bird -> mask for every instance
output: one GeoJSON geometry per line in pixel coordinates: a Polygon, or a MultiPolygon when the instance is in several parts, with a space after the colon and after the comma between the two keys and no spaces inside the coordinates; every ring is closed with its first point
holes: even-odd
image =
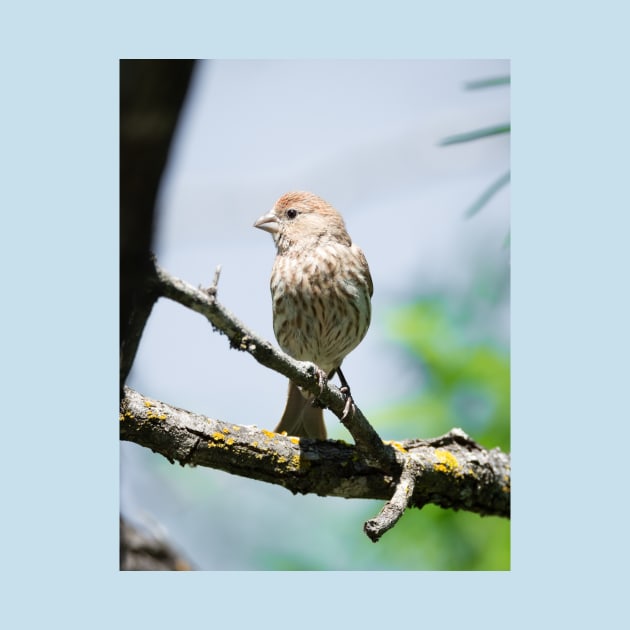
{"type": "MultiPolygon", "coordinates": [[[[284,194],[276,202],[271,211],[257,219],[253,226],[271,234],[276,247],[276,254],[270,278],[274,334],[282,350],[295,359],[314,363],[320,369],[320,385],[338,373],[348,404],[352,401],[348,384],[340,368],[343,360],[364,338],[370,325],[373,284],[367,260],[362,250],[352,242],[340,213],[324,199],[310,192],[297,191],[284,194]]],[[[312,394],[302,390],[290,380],[286,405],[275,432],[300,437],[327,439],[323,411],[312,394]]]]}

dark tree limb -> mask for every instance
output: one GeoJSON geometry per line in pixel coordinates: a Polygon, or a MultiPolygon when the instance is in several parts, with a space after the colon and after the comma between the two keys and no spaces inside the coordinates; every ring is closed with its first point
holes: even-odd
{"type": "Polygon", "coordinates": [[[120,570],[127,571],[186,571],[193,570],[192,566],[161,536],[137,529],[128,522],[121,518],[120,523],[120,570]]]}
{"type": "Polygon", "coordinates": [[[155,204],[175,129],[188,88],[194,65],[193,60],[120,60],[120,387],[124,384],[130,371],[144,326],[157,296],[148,291],[147,278],[151,271],[150,252],[155,222],[155,204]]]}

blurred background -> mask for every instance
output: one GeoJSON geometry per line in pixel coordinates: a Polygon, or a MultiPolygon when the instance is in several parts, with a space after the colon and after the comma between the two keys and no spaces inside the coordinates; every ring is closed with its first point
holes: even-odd
{"type": "MultiPolygon", "coordinates": [[[[271,236],[251,226],[287,190],[309,190],[323,197],[343,213],[350,236],[366,253],[374,280],[373,321],[365,340],[343,363],[355,400],[384,439],[435,437],[459,426],[483,446],[510,451],[509,284],[509,184],[499,188],[480,209],[474,204],[509,171],[509,133],[472,135],[470,142],[443,143],[446,138],[510,123],[510,84],[476,84],[511,74],[507,60],[429,60],[425,61],[211,61],[197,63],[161,188],[153,249],[162,268],[192,284],[210,286],[216,265],[222,265],[218,299],[250,328],[274,343],[268,282],[275,251],[271,236]]],[[[510,566],[509,521],[428,507],[408,512],[376,545],[362,533],[363,522],[377,513],[383,502],[292,495],[282,488],[208,469],[182,468],[139,446],[121,442],[120,511],[133,525],[168,540],[200,570],[507,570],[510,566]]],[[[286,379],[258,365],[250,356],[230,350],[226,338],[214,332],[205,319],[175,303],[160,299],[149,320],[127,385],[147,396],[224,421],[273,429],[284,407],[286,379]]],[[[335,416],[325,412],[330,438],[352,440],[335,416]]]]}

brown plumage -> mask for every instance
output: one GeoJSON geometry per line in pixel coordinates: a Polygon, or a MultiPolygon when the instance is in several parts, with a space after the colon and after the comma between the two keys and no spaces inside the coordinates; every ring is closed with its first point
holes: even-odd
{"type": "MultiPolygon", "coordinates": [[[[366,334],[370,323],[373,286],[367,262],[363,253],[352,241],[346,230],[342,217],[331,205],[316,195],[305,192],[290,192],[280,198],[269,213],[259,218],[254,225],[272,234],[277,250],[270,283],[272,296],[274,333],[281,348],[295,359],[314,362],[330,379],[339,368],[345,356],[357,346],[366,334]]],[[[312,406],[313,398],[290,381],[286,407],[276,431],[285,431],[291,435],[326,439],[326,434],[322,409],[312,406]]]]}

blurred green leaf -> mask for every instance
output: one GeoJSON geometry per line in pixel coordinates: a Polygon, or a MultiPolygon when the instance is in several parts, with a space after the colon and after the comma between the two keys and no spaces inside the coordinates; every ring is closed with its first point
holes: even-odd
{"type": "MultiPolygon", "coordinates": [[[[510,122],[500,124],[490,127],[450,136],[445,138],[440,142],[440,146],[446,146],[464,143],[498,135],[508,134],[512,131],[510,122]]],[[[491,184],[473,204],[468,209],[465,214],[467,218],[471,217],[478,213],[499,190],[509,183],[510,179],[510,170],[491,184]]],[[[465,88],[469,90],[482,89],[486,88],[506,85],[510,85],[511,79],[509,75],[504,76],[493,77],[470,82],[465,84],[465,88]]]]}
{"type": "Polygon", "coordinates": [[[440,142],[440,146],[445,146],[468,142],[492,136],[510,133],[510,123],[504,123],[490,127],[480,129],[469,132],[458,134],[445,138],[440,142]]]}
{"type": "Polygon", "coordinates": [[[465,89],[471,90],[502,86],[506,85],[510,85],[511,79],[512,78],[508,75],[502,76],[483,79],[469,82],[465,84],[465,89]]]}
{"type": "Polygon", "coordinates": [[[510,179],[510,171],[502,175],[485,190],[480,196],[468,209],[465,214],[466,219],[475,215],[483,206],[487,204],[492,197],[500,190],[509,183],[510,179]]]}

